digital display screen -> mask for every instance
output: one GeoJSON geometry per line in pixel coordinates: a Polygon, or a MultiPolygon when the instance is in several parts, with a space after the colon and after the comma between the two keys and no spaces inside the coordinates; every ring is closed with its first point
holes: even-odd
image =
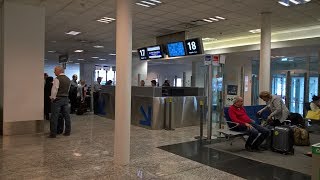
{"type": "Polygon", "coordinates": [[[186,54],[189,55],[203,54],[203,49],[202,42],[200,38],[195,38],[197,39],[190,39],[185,41],[186,47],[186,54]]]}
{"type": "Polygon", "coordinates": [[[59,58],[59,63],[69,62],[68,61],[68,55],[67,54],[65,55],[60,55],[59,58]]]}
{"type": "Polygon", "coordinates": [[[139,54],[140,60],[147,60],[148,58],[147,53],[147,49],[145,48],[141,48],[137,50],[139,54]]]}
{"type": "Polygon", "coordinates": [[[147,54],[149,59],[154,59],[163,58],[163,53],[161,47],[162,46],[156,45],[158,46],[147,47],[147,54]]]}
{"type": "Polygon", "coordinates": [[[174,43],[169,43],[167,44],[168,56],[171,57],[184,56],[186,55],[184,46],[184,42],[172,42],[174,43]]]}

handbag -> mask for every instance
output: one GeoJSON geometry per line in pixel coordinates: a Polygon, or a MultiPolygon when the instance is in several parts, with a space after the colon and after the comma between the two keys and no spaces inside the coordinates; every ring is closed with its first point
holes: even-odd
{"type": "Polygon", "coordinates": [[[317,112],[309,110],[307,113],[306,118],[309,119],[316,120],[320,120],[320,111],[315,111],[317,112]]]}

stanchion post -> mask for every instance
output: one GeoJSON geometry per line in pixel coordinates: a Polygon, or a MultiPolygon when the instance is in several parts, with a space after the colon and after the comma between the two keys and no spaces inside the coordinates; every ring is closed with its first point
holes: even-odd
{"type": "Polygon", "coordinates": [[[201,99],[200,101],[200,140],[204,139],[203,138],[203,124],[204,110],[203,111],[204,105],[204,103],[201,99]]]}

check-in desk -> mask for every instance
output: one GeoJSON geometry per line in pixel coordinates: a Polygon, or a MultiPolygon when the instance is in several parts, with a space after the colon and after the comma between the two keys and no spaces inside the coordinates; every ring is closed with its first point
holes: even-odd
{"type": "MultiPolygon", "coordinates": [[[[203,88],[173,87],[132,87],[131,121],[132,124],[152,129],[161,129],[169,127],[176,128],[197,125],[199,124],[200,112],[200,101],[205,101],[206,97],[202,96],[203,92],[203,88]]],[[[115,101],[115,88],[112,86],[105,86],[102,91],[102,96],[105,102],[105,110],[107,118],[114,119],[115,101]]]]}

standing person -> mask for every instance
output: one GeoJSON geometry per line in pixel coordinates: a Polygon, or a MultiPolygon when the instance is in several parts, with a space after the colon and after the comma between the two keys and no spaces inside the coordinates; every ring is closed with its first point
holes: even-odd
{"type": "Polygon", "coordinates": [[[236,131],[246,131],[249,135],[249,137],[246,142],[245,146],[246,150],[250,151],[259,150],[262,143],[268,136],[270,132],[269,131],[269,130],[259,125],[254,123],[254,121],[250,119],[245,110],[243,106],[243,98],[238,96],[237,95],[234,99],[233,105],[229,107],[228,113],[231,120],[239,125],[233,129],[236,131]]]}
{"type": "Polygon", "coordinates": [[[75,73],[72,77],[72,79],[69,92],[69,96],[71,107],[70,115],[71,113],[72,115],[75,111],[77,107],[77,90],[78,86],[77,81],[78,78],[76,74],[75,73]]]}
{"type": "Polygon", "coordinates": [[[94,85],[93,90],[94,106],[94,114],[98,114],[99,104],[100,93],[101,89],[101,85],[102,77],[98,77],[97,80],[94,85]]]}
{"type": "Polygon", "coordinates": [[[320,111],[320,107],[319,109],[320,103],[320,97],[319,96],[315,96],[315,94],[312,98],[312,102],[310,103],[310,107],[311,111],[317,112],[320,111]]]}
{"type": "Polygon", "coordinates": [[[257,113],[260,114],[267,109],[270,109],[271,113],[268,117],[268,121],[271,126],[279,126],[288,118],[289,112],[288,108],[285,105],[282,100],[280,96],[274,95],[267,91],[261,91],[259,95],[260,98],[267,103],[267,106],[266,106],[257,113]]]}
{"type": "Polygon", "coordinates": [[[58,122],[58,120],[60,112],[65,120],[65,131],[64,136],[69,136],[71,132],[71,123],[68,106],[69,102],[69,97],[68,99],[70,84],[71,84],[70,80],[64,73],[64,68],[60,66],[56,66],[54,70],[54,72],[57,77],[53,80],[53,84],[50,97],[52,102],[51,109],[52,114],[50,124],[50,133],[49,138],[56,138],[58,122]]]}
{"type": "Polygon", "coordinates": [[[151,86],[155,87],[157,84],[156,80],[152,80],[151,82],[151,86]]]}
{"type": "Polygon", "coordinates": [[[47,73],[44,73],[44,84],[46,84],[46,79],[49,77],[47,73]]]}
{"type": "Polygon", "coordinates": [[[77,101],[79,106],[78,107],[77,111],[77,115],[81,115],[87,111],[87,106],[85,101],[86,95],[86,87],[85,80],[80,80],[80,84],[78,85],[77,96],[77,101]]]}
{"type": "Polygon", "coordinates": [[[143,87],[145,86],[145,81],[143,80],[140,81],[140,86],[144,86],[143,87]]]}
{"type": "Polygon", "coordinates": [[[49,114],[51,111],[51,99],[50,99],[53,80],[53,77],[48,77],[47,76],[46,81],[44,88],[44,110],[45,118],[46,120],[50,120],[49,115],[49,114]]]}
{"type": "Polygon", "coordinates": [[[162,86],[169,87],[170,87],[170,83],[169,80],[165,80],[162,86]]]}

